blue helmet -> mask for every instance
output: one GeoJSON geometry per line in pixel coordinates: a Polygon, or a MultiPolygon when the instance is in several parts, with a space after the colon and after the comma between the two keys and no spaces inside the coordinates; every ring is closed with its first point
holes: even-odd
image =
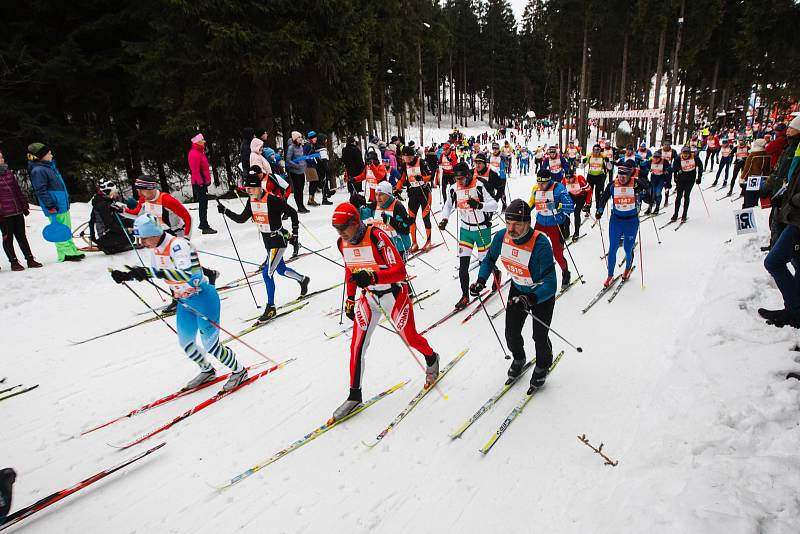
{"type": "Polygon", "coordinates": [[[134,236],[141,238],[161,236],[164,233],[161,225],[157,218],[151,214],[144,214],[136,218],[134,222],[133,231],[134,236]]]}

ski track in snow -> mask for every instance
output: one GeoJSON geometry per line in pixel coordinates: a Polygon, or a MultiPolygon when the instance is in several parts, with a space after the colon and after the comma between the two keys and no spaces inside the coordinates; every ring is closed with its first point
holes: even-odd
{"type": "MultiPolygon", "coordinates": [[[[12,383],[41,384],[38,389],[0,403],[3,425],[0,458],[18,471],[12,511],[166,439],[168,447],[26,521],[25,532],[215,533],[220,532],[437,532],[526,531],[607,533],[630,532],[795,533],[800,522],[800,459],[797,455],[800,384],[782,378],[800,362],[796,330],[769,327],[757,317],[756,308],[780,306],[780,295],[762,265],[767,213],[758,212],[760,234],[733,238],[732,204],[709,201],[710,219],[695,187],[687,225],[679,232],[662,231],[658,246],[651,221],[642,224],[645,288],[641,289],[641,266],[612,305],[604,298],[584,316],[579,311],[594,296],[606,274],[596,230],[571,248],[586,283],[575,286],[557,302],[553,327],[586,350],[580,355],[552,336],[555,351],[568,350],[557,370],[488,455],[477,452],[524,393],[527,376],[457,441],[447,435],[501,386],[508,365],[482,311],[461,327],[464,312],[427,335],[444,364],[466,345],[471,349],[439,385],[449,400],[432,392],[372,450],[360,443],[373,438],[410,400],[422,383],[422,374],[399,339],[377,328],[365,362],[364,393],[367,397],[407,377],[412,382],[359,415],[220,495],[212,489],[321,425],[347,394],[349,337],[327,340],[322,332],[338,328],[338,317],[323,314],[340,306],[341,289],[314,296],[307,307],[248,335],[245,340],[278,361],[296,356],[296,361],[138,446],[122,453],[106,445],[129,442],[214,394],[215,386],[77,439],[77,433],[173,391],[197,372],[170,332],[158,321],[78,346],[68,343],[143,319],[140,302],[110,280],[106,268],[139,263],[133,252],[111,257],[93,253],[79,265],[55,264],[55,249],[40,238],[45,219],[35,212],[26,219],[33,250],[47,268],[13,273],[3,266],[0,320],[6,327],[3,375],[12,383]],[[620,465],[610,468],[575,437],[583,433],[620,465]]],[[[441,271],[413,261],[416,291],[442,289],[415,311],[419,331],[449,311],[459,296],[453,241],[421,257],[441,271]]],[[[246,288],[231,292],[222,304],[222,324],[235,333],[249,324],[242,320],[258,313],[246,288]]],[[[323,259],[309,255],[290,266],[312,277],[311,291],[340,281],[341,272],[323,259]]],[[[256,261],[263,257],[262,241],[252,226],[229,223],[243,258],[256,261]]],[[[213,208],[208,217],[220,234],[194,238],[197,248],[233,256],[225,226],[213,208]]],[[[301,220],[325,246],[334,242],[329,207],[319,207],[301,220]]],[[[221,283],[242,275],[236,263],[200,253],[204,265],[221,270],[221,283]]],[[[297,297],[297,282],[277,277],[277,305],[297,297]]],[[[509,185],[515,196],[527,199],[534,176],[512,176],[509,185]]],[[[230,344],[245,365],[262,360],[240,343],[230,344]]],[[[152,287],[131,284],[153,307],[163,303],[152,287]]],[[[76,224],[88,218],[88,205],[74,204],[71,215],[76,224]]],[[[252,289],[263,306],[265,289],[262,283],[252,289]]],[[[497,297],[486,305],[491,314],[501,307],[497,297]]],[[[525,328],[526,347],[532,355],[529,321],[525,328]]],[[[319,245],[302,229],[304,245],[319,245]]],[[[503,316],[494,322],[502,336],[503,316]]],[[[466,128],[467,136],[484,129],[466,128]]],[[[334,248],[324,254],[337,260],[334,248]]]]}

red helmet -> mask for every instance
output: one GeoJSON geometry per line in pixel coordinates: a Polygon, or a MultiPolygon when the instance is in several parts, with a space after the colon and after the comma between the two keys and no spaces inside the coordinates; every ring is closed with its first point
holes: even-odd
{"type": "Polygon", "coordinates": [[[352,204],[347,201],[336,206],[332,216],[332,224],[334,227],[341,228],[346,227],[354,223],[360,223],[360,216],[357,208],[352,204]]]}

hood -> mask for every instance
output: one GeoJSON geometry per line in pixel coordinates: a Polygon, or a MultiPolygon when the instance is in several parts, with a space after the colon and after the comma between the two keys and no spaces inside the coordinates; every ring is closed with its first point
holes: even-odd
{"type": "Polygon", "coordinates": [[[256,153],[260,155],[264,145],[264,142],[259,138],[253,138],[251,142],[250,143],[250,149],[252,153],[256,153]]]}

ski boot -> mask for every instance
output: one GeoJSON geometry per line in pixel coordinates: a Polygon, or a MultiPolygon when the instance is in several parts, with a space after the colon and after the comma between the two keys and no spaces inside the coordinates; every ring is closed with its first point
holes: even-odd
{"type": "Polygon", "coordinates": [[[687,216],[685,215],[684,214],[681,218],[681,222],[684,223],[687,221],[687,216]]]}
{"type": "Polygon", "coordinates": [[[790,326],[796,328],[800,328],[800,316],[797,314],[784,309],[770,319],[766,320],[768,324],[781,328],[785,326],[790,326]]]}
{"type": "Polygon", "coordinates": [[[182,389],[182,391],[185,391],[193,389],[213,380],[216,378],[216,371],[212,368],[206,371],[202,371],[195,377],[186,384],[182,389]]]}
{"type": "Polygon", "coordinates": [[[659,214],[659,209],[661,208],[657,207],[653,210],[653,214],[654,216],[659,214]]]}
{"type": "Polygon", "coordinates": [[[571,272],[567,269],[566,269],[562,271],[562,282],[561,289],[562,291],[566,289],[569,285],[571,280],[571,272]]]}
{"type": "Polygon", "coordinates": [[[332,417],[328,420],[328,424],[331,424],[342,419],[347,416],[361,405],[362,401],[360,389],[352,389],[351,387],[349,396],[333,413],[332,417]]]}
{"type": "Polygon", "coordinates": [[[670,218],[670,222],[674,222],[677,221],[678,215],[677,217],[677,213],[670,218]]]}
{"type": "Polygon", "coordinates": [[[225,383],[222,388],[221,393],[229,392],[235,389],[244,382],[248,378],[248,374],[247,369],[243,367],[241,371],[232,373],[229,378],[225,383]]]}
{"type": "Polygon", "coordinates": [[[16,479],[16,472],[10,468],[7,468],[0,470],[0,525],[4,521],[10,509],[12,501],[12,487],[16,479]]]}
{"type": "Polygon", "coordinates": [[[205,235],[212,234],[217,234],[218,232],[212,228],[211,227],[201,228],[201,233],[205,235]]]}
{"type": "Polygon", "coordinates": [[[510,385],[516,379],[521,375],[525,362],[525,358],[514,358],[507,372],[508,378],[505,385],[510,385]]]}
{"type": "Polygon", "coordinates": [[[300,283],[301,291],[300,296],[302,297],[306,295],[308,291],[308,286],[310,282],[310,277],[308,276],[304,276],[302,280],[298,282],[300,283]]]}
{"type": "Polygon", "coordinates": [[[165,314],[173,314],[176,312],[177,306],[177,301],[173,299],[171,303],[162,311],[162,315],[165,314]]]}
{"type": "Polygon", "coordinates": [[[652,212],[652,207],[648,207],[646,211],[645,210],[645,215],[650,215],[652,212]]]}
{"type": "Polygon", "coordinates": [[[782,317],[785,314],[786,310],[784,309],[775,310],[771,310],[763,308],[759,308],[757,311],[760,316],[768,321],[782,317]]]}
{"type": "Polygon", "coordinates": [[[435,352],[430,356],[425,357],[426,361],[425,388],[430,387],[437,379],[439,375],[439,355],[435,352]]]}
{"type": "Polygon", "coordinates": [[[465,295],[464,294],[457,302],[454,306],[455,310],[462,310],[467,307],[467,306],[469,302],[469,297],[465,295]]]}
{"type": "Polygon", "coordinates": [[[715,180],[711,185],[711,187],[716,187],[718,183],[718,180],[715,180]]]}
{"type": "Polygon", "coordinates": [[[527,392],[528,396],[532,394],[538,389],[544,386],[546,378],[549,373],[549,369],[545,368],[541,368],[537,365],[535,366],[531,377],[530,386],[527,392]]]}
{"type": "Polygon", "coordinates": [[[722,186],[723,190],[727,185],[727,180],[723,181],[721,188],[722,186]]]}
{"type": "Polygon", "coordinates": [[[627,280],[630,278],[632,269],[626,268],[622,276],[622,280],[628,281],[627,280]]]}
{"type": "Polygon", "coordinates": [[[274,318],[277,314],[276,307],[272,304],[268,304],[263,314],[257,319],[257,323],[263,323],[268,321],[274,318]]]}
{"type": "Polygon", "coordinates": [[[430,240],[427,240],[423,246],[422,249],[423,251],[427,251],[431,249],[432,248],[432,244],[430,240]]]}
{"type": "Polygon", "coordinates": [[[28,258],[27,259],[27,267],[30,268],[40,268],[44,266],[32,257],[28,258]]]}
{"type": "Polygon", "coordinates": [[[613,276],[608,276],[606,280],[604,281],[603,286],[603,287],[607,289],[608,288],[611,286],[613,280],[613,276]]]}

